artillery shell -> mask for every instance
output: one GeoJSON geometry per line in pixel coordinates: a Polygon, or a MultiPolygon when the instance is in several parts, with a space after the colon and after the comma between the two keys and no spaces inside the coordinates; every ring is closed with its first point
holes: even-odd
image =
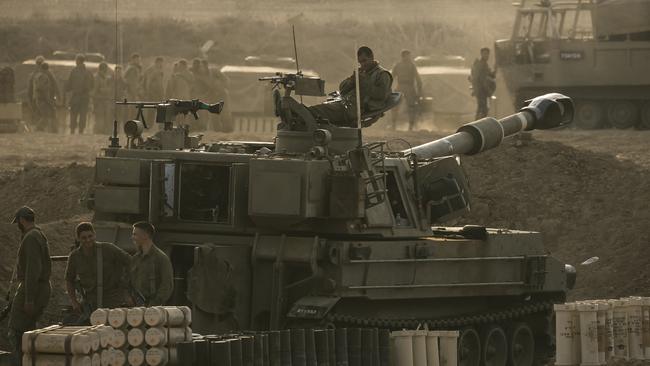
{"type": "Polygon", "coordinates": [[[336,328],[335,331],[335,346],[336,362],[336,366],[348,366],[348,360],[347,337],[347,328],[336,328]]]}
{"type": "Polygon", "coordinates": [[[291,350],[292,366],[306,366],[305,341],[305,333],[304,329],[290,329],[291,341],[291,350]]]}

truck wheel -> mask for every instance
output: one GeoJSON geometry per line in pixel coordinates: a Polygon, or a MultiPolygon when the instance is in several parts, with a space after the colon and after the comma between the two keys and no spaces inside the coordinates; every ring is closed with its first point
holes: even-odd
{"type": "Polygon", "coordinates": [[[629,101],[613,101],[607,104],[607,114],[608,120],[616,129],[627,129],[633,127],[637,124],[638,116],[638,110],[636,105],[629,101]]]}
{"type": "Polygon", "coordinates": [[[473,328],[465,328],[460,333],[458,343],[458,366],[479,366],[481,359],[481,341],[478,332],[473,328]]]}
{"type": "Polygon", "coordinates": [[[486,329],[483,335],[483,341],[482,352],[483,364],[486,366],[506,366],[508,358],[507,339],[505,332],[500,326],[492,325],[486,329]]]}
{"type": "Polygon", "coordinates": [[[650,101],[646,101],[642,106],[641,109],[639,125],[638,127],[641,129],[650,129],[650,101]]]}
{"type": "Polygon", "coordinates": [[[508,340],[509,366],[532,366],[535,358],[535,339],[532,330],[526,323],[521,322],[513,325],[508,334],[508,340]]]}
{"type": "Polygon", "coordinates": [[[604,122],[604,114],[603,109],[601,105],[594,101],[582,101],[577,103],[575,117],[577,126],[582,129],[597,129],[602,127],[604,122]]]}

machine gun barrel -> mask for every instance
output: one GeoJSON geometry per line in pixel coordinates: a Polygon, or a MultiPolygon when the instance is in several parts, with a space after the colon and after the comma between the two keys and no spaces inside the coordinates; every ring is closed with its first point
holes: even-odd
{"type": "Polygon", "coordinates": [[[403,152],[416,154],[419,159],[427,159],[458,154],[473,155],[498,146],[504,138],[522,131],[527,131],[537,129],[550,129],[565,125],[572,121],[574,109],[572,100],[568,97],[556,93],[552,93],[537,97],[527,102],[526,106],[517,113],[498,120],[493,118],[485,118],[463,125],[452,135],[414,147],[403,152]]]}

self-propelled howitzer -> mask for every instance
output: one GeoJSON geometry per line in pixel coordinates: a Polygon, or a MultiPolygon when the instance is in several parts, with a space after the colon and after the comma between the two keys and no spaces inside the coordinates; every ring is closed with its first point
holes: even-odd
{"type": "Polygon", "coordinates": [[[182,135],[192,146],[166,148],[165,141],[176,135],[171,128],[159,132],[157,143],[129,144],[129,148],[109,147],[96,163],[96,177],[89,201],[94,211],[98,240],[111,241],[130,250],[130,223],[145,219],[157,226],[156,242],[173,260],[175,283],[173,304],[193,306],[193,330],[209,332],[308,326],[414,328],[427,324],[430,329],[460,330],[460,365],[504,365],[507,360],[518,366],[531,366],[534,356],[545,357],[552,348],[550,317],[553,303],[563,301],[575,277],[573,270],[546,253],[539,233],[469,226],[458,228],[440,227],[447,220],[470,210],[468,183],[455,154],[472,154],[497,146],[504,137],[526,130],[555,127],[571,119],[572,101],[560,95],[548,95],[534,99],[518,114],[499,120],[487,118],[466,125],[450,136],[400,152],[389,152],[381,142],[363,144],[357,128],[337,127],[324,121],[312,121],[313,127],[293,129],[289,123],[278,130],[275,143],[227,141],[198,145],[185,128],[182,135]]]}

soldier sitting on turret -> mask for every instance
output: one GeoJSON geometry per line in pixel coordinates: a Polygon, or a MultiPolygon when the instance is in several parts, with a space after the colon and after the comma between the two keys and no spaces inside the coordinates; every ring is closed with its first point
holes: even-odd
{"type": "MultiPolygon", "coordinates": [[[[361,46],[357,52],[359,66],[359,82],[361,109],[361,115],[385,108],[392,91],[391,89],[393,78],[389,71],[380,66],[374,58],[373,50],[366,46],[361,46]]],[[[356,127],[357,118],[355,76],[354,74],[341,82],[339,86],[342,99],[307,107],[317,120],[325,120],[332,124],[343,127],[356,127]]]]}

